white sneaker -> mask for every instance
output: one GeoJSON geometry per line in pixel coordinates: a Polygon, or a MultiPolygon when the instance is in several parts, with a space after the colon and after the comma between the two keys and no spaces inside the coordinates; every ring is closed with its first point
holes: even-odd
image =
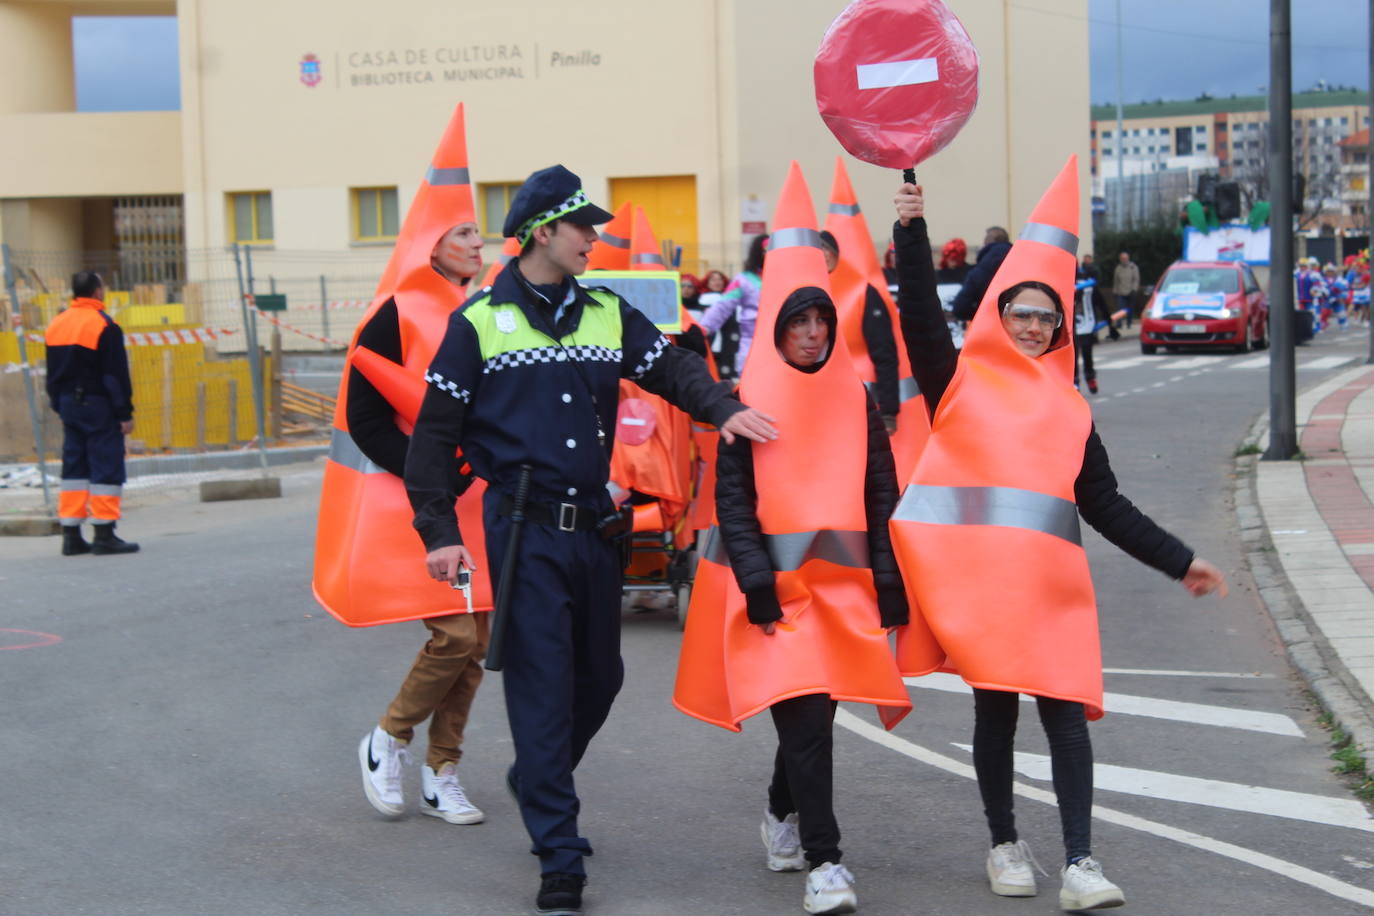
{"type": "Polygon", "coordinates": [[[1069,911],[1122,906],[1125,902],[1122,890],[1103,875],[1101,864],[1091,857],[1087,857],[1072,865],[1066,866],[1062,872],[1063,885],[1060,894],[1060,908],[1069,911]]]}
{"type": "Polygon", "coordinates": [[[1028,897],[1037,895],[1036,881],[1032,868],[1032,864],[1039,868],[1024,840],[997,845],[989,851],[986,863],[986,870],[992,892],[1000,896],[1017,897],[1028,897]]]}
{"type": "Polygon", "coordinates": [[[857,912],[857,897],[853,888],[854,877],[844,866],[837,863],[824,863],[808,873],[803,905],[805,912],[816,914],[844,914],[857,912]]]}
{"type": "Polygon", "coordinates": [[[423,793],[420,809],[423,814],[439,817],[452,824],[476,824],[484,821],[484,813],[469,801],[458,779],[455,764],[451,762],[442,765],[437,774],[428,764],[421,769],[423,793]]]}
{"type": "Polygon", "coordinates": [[[767,866],[769,870],[777,872],[800,871],[805,867],[805,861],[800,842],[798,822],[798,816],[795,811],[780,821],[766,808],[761,828],[762,840],[767,851],[767,866]]]}
{"type": "Polygon", "coordinates": [[[404,812],[404,802],[401,781],[402,764],[409,756],[404,744],[377,726],[362,739],[359,745],[358,754],[365,792],[367,799],[378,812],[390,818],[400,817],[404,812]]]}

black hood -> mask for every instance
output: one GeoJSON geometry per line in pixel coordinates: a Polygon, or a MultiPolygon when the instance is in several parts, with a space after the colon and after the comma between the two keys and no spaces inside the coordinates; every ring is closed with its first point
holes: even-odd
{"type": "Polygon", "coordinates": [[[795,366],[789,362],[788,365],[801,371],[811,373],[823,367],[833,353],[837,336],[837,314],[833,301],[828,293],[817,287],[802,287],[793,291],[784,301],[780,309],[774,328],[774,340],[775,348],[780,349],[786,326],[790,318],[813,306],[818,307],[820,316],[829,329],[829,344],[825,353],[814,365],[806,367],[795,366]]]}

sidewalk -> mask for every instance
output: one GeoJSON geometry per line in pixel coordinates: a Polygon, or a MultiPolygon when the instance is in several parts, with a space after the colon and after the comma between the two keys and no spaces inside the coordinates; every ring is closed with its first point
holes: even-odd
{"type": "MultiPolygon", "coordinates": [[[[1299,395],[1296,408],[1300,447],[1306,458],[1300,461],[1268,462],[1249,455],[1238,459],[1237,509],[1256,581],[1293,659],[1338,724],[1353,737],[1365,758],[1374,762],[1374,366],[1360,364],[1299,395]]],[[[1267,440],[1267,417],[1257,423],[1255,440],[1262,448],[1267,440]]]]}

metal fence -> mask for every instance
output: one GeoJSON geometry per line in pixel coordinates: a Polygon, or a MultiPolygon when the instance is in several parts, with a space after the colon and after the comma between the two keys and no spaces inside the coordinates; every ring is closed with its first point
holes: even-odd
{"type": "Polygon", "coordinates": [[[44,389],[44,330],[70,300],[70,274],[83,268],[99,271],[107,284],[106,308],[124,331],[134,389],[135,427],[128,441],[131,486],[176,472],[181,483],[239,464],[264,469],[293,446],[323,444],[334,410],[334,388],[326,383],[327,394],[296,386],[282,367],[288,353],[339,353],[345,348],[372,295],[390,248],[348,253],[234,249],[144,251],[133,271],[126,252],[67,252],[14,250],[4,247],[5,285],[0,317],[0,462],[20,466],[0,470],[0,477],[41,484],[56,476],[62,424],[50,408],[44,389]],[[159,273],[149,274],[148,264],[163,265],[159,273]]]}

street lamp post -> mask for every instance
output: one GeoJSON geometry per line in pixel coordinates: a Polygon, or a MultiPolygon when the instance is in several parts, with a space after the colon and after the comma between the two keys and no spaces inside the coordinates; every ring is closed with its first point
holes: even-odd
{"type": "Polygon", "coordinates": [[[1270,366],[1270,421],[1269,444],[1263,456],[1267,460],[1289,460],[1297,454],[1295,386],[1293,252],[1291,49],[1291,0],[1271,0],[1270,48],[1271,54],[1269,109],[1269,182],[1271,194],[1271,254],[1269,331],[1271,343],[1270,366]]]}

